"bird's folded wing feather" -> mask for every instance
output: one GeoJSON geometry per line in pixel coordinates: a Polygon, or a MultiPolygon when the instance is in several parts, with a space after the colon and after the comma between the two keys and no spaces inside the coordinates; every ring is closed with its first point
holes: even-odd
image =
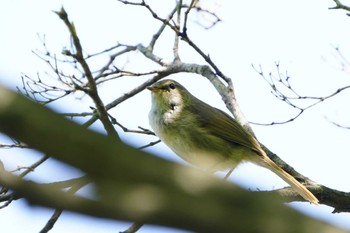
{"type": "Polygon", "coordinates": [[[234,119],[224,112],[216,108],[212,107],[201,101],[202,105],[197,103],[190,106],[189,110],[199,116],[198,119],[202,127],[209,131],[210,133],[219,137],[231,143],[240,145],[251,149],[255,151],[259,150],[258,148],[257,141],[234,119]]]}

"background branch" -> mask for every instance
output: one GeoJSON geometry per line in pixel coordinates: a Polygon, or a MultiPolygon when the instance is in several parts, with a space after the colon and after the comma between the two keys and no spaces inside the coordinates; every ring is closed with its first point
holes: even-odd
{"type": "MultiPolygon", "coordinates": [[[[80,178],[48,183],[31,182],[17,174],[25,169],[28,174],[41,164],[29,166],[21,165],[9,175],[2,166],[3,175],[0,181],[5,186],[0,191],[0,200],[5,208],[13,200],[25,198],[36,204],[50,207],[56,210],[41,231],[48,232],[53,226],[64,209],[105,218],[120,219],[136,222],[125,232],[136,232],[145,223],[149,223],[189,229],[201,232],[209,231],[214,232],[260,232],[252,226],[239,226],[234,223],[224,223],[228,218],[237,220],[239,224],[251,225],[251,222],[244,222],[244,217],[254,222],[269,221],[257,216],[270,207],[277,212],[265,216],[273,221],[284,223],[290,215],[282,209],[282,216],[275,216],[280,210],[274,198],[261,200],[259,195],[268,196],[272,193],[281,196],[284,202],[303,201],[294,191],[288,188],[245,196],[246,192],[231,198],[234,187],[230,184],[224,183],[195,172],[193,177],[190,169],[183,174],[183,167],[155,159],[148,154],[138,152],[120,143],[116,129],[139,134],[143,137],[154,134],[145,128],[127,125],[128,122],[122,119],[118,106],[122,103],[129,104],[129,100],[142,92],[146,87],[163,78],[182,73],[188,73],[209,80],[218,92],[233,116],[249,131],[254,135],[249,123],[239,107],[234,90],[235,85],[215,58],[206,52],[201,39],[196,38],[198,30],[192,27],[194,23],[207,30],[222,21],[213,10],[202,7],[201,1],[177,1],[164,15],[146,1],[118,1],[124,4],[141,8],[156,23],[160,24],[155,27],[154,32],[136,42],[126,43],[113,42],[105,49],[100,48],[93,52],[82,45],[78,34],[77,29],[63,7],[57,14],[68,29],[71,40],[68,49],[64,47],[61,54],[54,54],[47,46],[44,36],[39,37],[44,49],[32,51],[49,67],[50,73],[38,74],[33,77],[26,74],[22,75],[23,88],[17,88],[22,94],[46,106],[71,98],[93,101],[92,111],[62,113],[66,118],[85,121],[78,134],[64,123],[55,125],[52,129],[52,122],[62,122],[40,108],[23,107],[29,111],[20,112],[20,108],[8,109],[4,99],[0,98],[0,129],[4,123],[3,131],[27,141],[15,141],[11,144],[3,143],[2,148],[37,148],[41,151],[50,151],[54,157],[84,172],[95,189],[90,200],[67,190],[79,185],[80,178]],[[89,127],[98,120],[102,121],[106,135],[113,135],[111,140],[100,136],[91,136],[85,128],[89,127]],[[135,79],[135,86],[128,89],[121,89],[120,79],[126,82],[131,79],[135,79]],[[16,125],[11,129],[7,128],[8,121],[33,127],[27,128],[16,125]],[[113,85],[113,93],[106,97],[104,91],[113,85]],[[62,194],[63,199],[57,200],[55,193],[62,194]],[[49,121],[45,121],[44,115],[54,117],[49,121]],[[66,142],[71,140],[75,143],[67,147],[66,142]],[[52,139],[56,139],[56,146],[50,145],[52,139]],[[208,21],[197,20],[200,17],[207,17],[208,21]],[[28,136],[39,135],[37,141],[28,136]],[[81,161],[76,161],[65,156],[76,157],[81,161]],[[169,58],[165,59],[164,52],[168,52],[169,58]],[[251,213],[257,210],[256,219],[251,213]],[[182,218],[188,215],[194,215],[189,219],[182,218]],[[192,52],[191,56],[185,56],[188,51],[192,52]],[[143,63],[150,65],[144,70],[143,63]],[[203,208],[211,213],[202,213],[203,208]],[[167,37],[169,32],[175,37],[167,37]],[[179,210],[179,205],[187,207],[179,210]],[[19,117],[20,113],[29,116],[19,117]],[[176,207],[171,201],[179,203],[176,207]],[[137,207],[132,203],[141,203],[137,207]],[[192,55],[195,60],[191,63],[192,55]],[[15,128],[19,132],[12,132],[15,128]]],[[[282,72],[277,62],[275,71],[266,76],[261,67],[256,70],[270,86],[275,97],[297,110],[296,115],[283,122],[275,121],[268,125],[290,122],[302,115],[305,111],[347,90],[349,85],[339,87],[325,96],[302,95],[292,84],[291,76],[286,72],[282,72]],[[309,101],[309,105],[305,106],[304,101],[309,101]]],[[[349,212],[349,194],[329,188],[315,182],[299,173],[267,148],[263,147],[268,155],[280,166],[310,188],[323,204],[333,207],[335,212],[349,212]]],[[[344,70],[349,63],[343,54],[336,48],[344,70]]],[[[161,141],[151,138],[140,149],[152,146],[161,141]]],[[[339,1],[334,1],[337,5],[334,9],[349,9],[339,1]]],[[[318,225],[318,221],[306,220],[305,224],[318,225]]],[[[25,106],[30,103],[18,101],[25,106]]],[[[293,229],[298,233],[305,230],[293,229]]],[[[296,226],[286,224],[292,229],[296,226]]],[[[321,224],[325,229],[329,226],[321,224]]]]}
{"type": "Polygon", "coordinates": [[[60,17],[67,27],[70,33],[73,40],[76,52],[75,55],[68,51],[65,51],[66,55],[71,55],[82,67],[84,71],[85,77],[87,78],[89,85],[89,89],[82,88],[82,90],[88,94],[92,98],[94,102],[100,119],[108,135],[113,137],[118,140],[120,140],[119,136],[113,126],[109,120],[107,112],[101,99],[98,94],[97,86],[90,69],[89,66],[84,57],[82,47],[80,43],[80,40],[77,34],[75,26],[69,21],[67,13],[62,6],[60,11],[55,13],[60,17]]]}
{"type": "Polygon", "coordinates": [[[64,162],[81,169],[92,179],[98,192],[98,196],[90,199],[74,195],[33,182],[24,180],[1,169],[0,183],[14,190],[32,203],[54,208],[65,209],[99,217],[118,219],[177,227],[202,232],[271,232],[271,225],[274,230],[285,232],[308,232],[311,227],[318,232],[346,232],[333,226],[313,220],[298,213],[281,204],[276,195],[248,192],[238,188],[231,184],[192,168],[171,163],[137,150],[105,136],[89,131],[82,127],[61,117],[53,112],[1,87],[0,110],[0,131],[25,142],[29,145],[64,162]],[[28,127],[23,128],[24,122],[36,122],[28,127]],[[104,168],[103,171],[95,168],[97,163],[104,168]],[[255,224],[240,224],[245,221],[254,222],[255,224]],[[69,141],[63,139],[69,135],[73,139],[69,141]],[[261,211],[251,211],[258,206],[261,211]],[[139,205],[140,201],[149,205],[139,205]],[[227,217],[236,221],[226,221],[227,217]],[[32,138],[33,133],[38,136],[32,138]],[[53,120],[56,124],[50,124],[53,120]]]}
{"type": "Polygon", "coordinates": [[[323,102],[332,98],[350,89],[350,85],[346,85],[338,88],[334,91],[329,94],[321,96],[313,96],[301,95],[294,87],[291,82],[291,77],[286,71],[284,75],[280,69],[280,64],[275,62],[277,76],[271,72],[267,76],[263,71],[261,64],[258,69],[256,66],[252,65],[253,69],[267,82],[271,89],[271,93],[279,100],[286,104],[292,108],[297,110],[297,113],[292,117],[286,120],[282,121],[275,121],[268,123],[262,123],[252,122],[253,124],[258,125],[263,125],[267,126],[272,125],[289,123],[295,120],[299,117],[306,111],[318,105],[323,102]]]}

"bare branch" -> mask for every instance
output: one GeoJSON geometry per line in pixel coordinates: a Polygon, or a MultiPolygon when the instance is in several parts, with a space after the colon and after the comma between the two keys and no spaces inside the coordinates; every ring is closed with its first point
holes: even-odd
{"type": "Polygon", "coordinates": [[[137,148],[141,150],[146,148],[149,147],[153,146],[161,142],[161,140],[156,140],[158,141],[151,142],[148,144],[137,148]]]}
{"type": "Polygon", "coordinates": [[[124,45],[122,45],[118,43],[118,44],[109,48],[103,50],[99,52],[92,54],[88,54],[85,58],[85,60],[90,59],[90,58],[98,56],[114,50],[124,45]]]}
{"type": "Polygon", "coordinates": [[[207,30],[212,28],[222,21],[220,17],[214,12],[210,10],[202,8],[198,3],[200,2],[197,0],[195,4],[194,3],[193,8],[197,10],[198,16],[198,17],[201,16],[201,18],[196,20],[195,22],[202,27],[207,30]],[[205,24],[201,21],[205,21],[205,24]]]}
{"type": "Polygon", "coordinates": [[[109,61],[105,66],[101,68],[99,72],[96,76],[95,79],[96,81],[101,78],[105,77],[108,76],[103,73],[109,69],[109,68],[113,63],[116,58],[124,54],[129,52],[137,50],[135,46],[128,46],[122,45],[126,48],[110,56],[110,60],[109,61]]]}
{"type": "MultiPolygon", "coordinates": [[[[67,96],[73,92],[72,88],[70,87],[69,86],[66,90],[64,87],[60,87],[52,85],[49,85],[43,82],[42,81],[38,73],[37,75],[37,79],[30,78],[30,77],[26,75],[22,75],[21,77],[22,81],[22,89],[21,89],[17,87],[17,90],[22,94],[28,97],[29,98],[33,99],[37,102],[45,105],[58,100],[67,96]]],[[[62,80],[64,79],[59,78],[59,82],[64,85],[66,82],[62,80]]]]}
{"type": "MultiPolygon", "coordinates": [[[[53,227],[56,222],[61,215],[63,211],[62,209],[58,208],[57,208],[46,224],[42,229],[40,232],[41,233],[46,233],[50,231],[53,227]]],[[[72,185],[66,193],[74,195],[73,194],[75,193],[84,186],[88,183],[87,179],[84,177],[76,179],[75,179],[73,184],[72,185]]]]}
{"type": "MultiPolygon", "coordinates": [[[[43,82],[40,76],[35,79],[24,76],[22,93],[29,97],[33,97],[44,103],[49,103],[67,96],[72,93],[81,91],[85,93],[94,101],[95,105],[92,112],[74,113],[68,113],[60,114],[69,117],[92,117],[83,125],[87,127],[97,120],[100,119],[109,135],[118,136],[114,127],[116,125],[126,132],[154,135],[150,130],[139,127],[140,130],[129,129],[108,113],[109,110],[139,93],[148,86],[161,79],[170,75],[182,72],[197,74],[208,79],[221,95],[227,107],[241,124],[253,134],[247,121],[240,109],[234,93],[232,80],[222,72],[217,64],[192,39],[189,35],[189,23],[194,11],[213,16],[213,23],[208,26],[208,29],[221,20],[214,12],[201,8],[197,0],[192,0],[189,6],[185,5],[182,0],[177,1],[176,5],[166,18],[161,17],[143,0],[136,2],[119,0],[119,2],[129,5],[144,7],[156,21],[161,21],[161,26],[152,37],[148,46],[118,44],[99,52],[90,54],[85,54],[74,25],[63,8],[57,13],[66,25],[72,38],[72,48],[63,50],[64,59],[47,52],[45,38],[43,38],[42,42],[46,51],[42,53],[35,52],[41,59],[46,62],[54,73],[55,80],[59,81],[62,86],[49,85],[43,82]],[[152,77],[115,99],[105,106],[98,93],[99,85],[119,78],[133,76],[152,77]],[[119,67],[117,58],[134,51],[139,52],[144,55],[144,59],[156,63],[157,68],[143,72],[137,72],[119,67]],[[154,47],[167,27],[175,33],[173,48],[173,61],[166,61],[161,57],[154,53],[154,47]],[[208,65],[201,65],[181,62],[179,54],[180,38],[197,53],[201,56],[208,65]],[[92,72],[88,63],[89,59],[110,53],[109,60],[101,67],[92,72]],[[74,75],[61,71],[60,63],[66,63],[75,69],[74,75]]],[[[28,195],[32,202],[42,204],[42,200],[33,195],[37,190],[27,190],[28,186],[38,188],[41,194],[50,194],[51,188],[57,189],[70,188],[69,192],[58,192],[65,197],[52,203],[51,207],[57,208],[41,232],[48,232],[53,226],[62,212],[60,208],[66,208],[75,211],[82,211],[73,200],[78,200],[87,205],[87,213],[102,217],[106,217],[115,218],[120,215],[121,208],[114,208],[121,199],[115,200],[115,194],[119,195],[124,192],[130,194],[131,186],[127,178],[135,179],[134,174],[129,174],[129,170],[115,171],[116,167],[128,160],[123,158],[113,167],[104,161],[106,171],[110,170],[114,177],[108,176],[94,167],[88,168],[92,175],[98,177],[96,184],[103,180],[102,190],[109,185],[110,180],[116,179],[117,184],[122,179],[121,189],[114,193],[116,189],[112,188],[113,202],[98,202],[106,197],[102,195],[100,200],[92,200],[66,195],[70,192],[74,193],[75,185],[72,180],[42,185],[20,179],[13,183],[9,182],[19,178],[10,176],[13,180],[7,180],[0,176],[1,183],[7,182],[15,188],[28,195]],[[72,202],[70,206],[63,202],[64,198],[72,202]],[[96,213],[92,207],[99,207],[98,212],[96,213]],[[127,172],[127,177],[119,178],[127,172]]],[[[282,123],[293,121],[308,109],[350,88],[350,86],[341,87],[327,96],[323,97],[304,96],[299,94],[291,84],[291,78],[288,73],[282,73],[278,63],[276,63],[277,73],[265,76],[261,68],[256,70],[269,84],[275,97],[297,110],[297,115],[282,123]],[[314,101],[307,106],[301,106],[297,103],[301,100],[314,101]]],[[[349,211],[349,194],[326,188],[316,183],[299,173],[266,148],[264,148],[272,159],[285,170],[303,183],[307,184],[311,191],[324,203],[335,208],[334,212],[349,211]]],[[[287,201],[303,201],[298,195],[287,189],[277,191],[287,201]]],[[[11,193],[4,189],[0,192],[0,201],[11,201],[19,197],[17,193],[11,193]]],[[[143,225],[138,223],[145,219],[135,217],[134,221],[138,221],[124,232],[135,232],[143,225]]],[[[148,180],[157,181],[159,177],[154,177],[148,173],[152,163],[149,163],[149,167],[139,167],[140,171],[145,172],[148,180]]],[[[64,157],[74,153],[62,153],[63,160],[75,163],[84,167],[90,165],[64,157]]],[[[161,140],[156,140],[138,148],[142,149],[157,144],[161,140]]],[[[334,0],[338,8],[349,10],[338,1],[334,0]]],[[[26,168],[26,173],[31,172],[38,165],[26,168]]],[[[115,148],[113,144],[105,154],[109,154],[115,148]]],[[[163,182],[166,187],[179,184],[163,182]]],[[[220,197],[227,198],[224,193],[216,193],[220,197]]],[[[110,156],[108,161],[115,162],[114,157],[110,156]]],[[[96,158],[86,154],[92,161],[96,158]]],[[[167,197],[174,194],[172,189],[167,197]]],[[[87,149],[78,147],[76,151],[87,149]]],[[[81,138],[73,136],[73,140],[81,138]]],[[[270,124],[278,124],[281,122],[274,122],[270,124]]],[[[56,200],[53,194],[51,200],[56,200]]],[[[229,177],[231,170],[225,177],[229,177]]],[[[155,223],[160,217],[154,219],[155,223]]],[[[140,182],[139,177],[135,182],[140,182]]],[[[137,165],[138,160],[133,163],[137,165]]],[[[141,175],[141,179],[146,177],[141,175]]]]}
{"type": "Polygon", "coordinates": [[[348,126],[341,124],[329,119],[330,118],[326,117],[324,118],[329,121],[331,123],[337,127],[348,130],[350,130],[350,126],[348,126]]]}
{"type": "Polygon", "coordinates": [[[165,23],[163,23],[159,29],[156,34],[154,34],[150,43],[147,48],[152,51],[153,51],[155,44],[158,39],[163,32],[166,27],[177,11],[177,6],[175,6],[173,10],[172,10],[168,16],[165,21],[165,23]]]}
{"type": "Polygon", "coordinates": [[[268,76],[266,76],[262,69],[261,64],[258,68],[252,65],[253,69],[267,82],[271,88],[271,93],[279,100],[285,103],[298,111],[295,115],[287,120],[281,121],[280,122],[262,123],[251,122],[252,124],[269,126],[267,125],[285,124],[293,121],[299,117],[303,113],[307,110],[349,89],[350,89],[350,85],[345,86],[341,87],[327,95],[323,96],[312,96],[300,95],[294,88],[290,82],[291,78],[286,72],[285,76],[280,70],[280,66],[279,63],[275,63],[276,66],[277,76],[270,72],[268,76]],[[306,101],[312,102],[305,105],[306,101]]]}
{"type": "Polygon", "coordinates": [[[63,7],[62,7],[60,11],[55,12],[65,24],[67,27],[71,35],[74,45],[76,51],[74,55],[69,51],[64,51],[65,55],[70,56],[71,56],[78,61],[77,62],[81,65],[88,80],[90,89],[87,91],[96,92],[97,94],[97,88],[92,74],[89,66],[84,58],[82,46],[75,27],[74,24],[69,21],[67,12],[65,11],[63,7]]]}
{"type": "MultiPolygon", "coordinates": [[[[322,185],[307,185],[306,187],[314,194],[317,196],[321,203],[329,206],[334,208],[333,213],[350,212],[350,192],[344,192],[332,189],[322,185]]],[[[261,191],[259,192],[273,193],[277,193],[282,196],[286,202],[291,202],[296,201],[305,202],[293,189],[289,187],[283,188],[271,191],[261,191]]]]}
{"type": "Polygon", "coordinates": [[[27,168],[26,169],[26,170],[19,175],[20,178],[21,176],[21,178],[25,176],[36,169],[36,168],[49,159],[49,156],[46,155],[44,156],[39,160],[38,161],[27,168]]]}
{"type": "Polygon", "coordinates": [[[103,77],[109,77],[104,79],[96,82],[97,84],[101,84],[108,81],[123,77],[130,77],[135,76],[133,77],[141,76],[145,76],[155,74],[159,71],[139,72],[134,72],[123,70],[119,70],[119,69],[113,72],[107,73],[106,73],[100,76],[103,77]],[[110,77],[111,76],[113,77],[110,77]]]}
{"type": "Polygon", "coordinates": [[[151,135],[156,135],[151,130],[140,127],[138,128],[142,130],[131,130],[124,126],[115,119],[117,118],[115,118],[110,114],[108,114],[110,118],[112,123],[118,125],[124,132],[128,132],[135,133],[151,135]]]}
{"type": "MultiPolygon", "coordinates": [[[[179,37],[178,33],[175,32],[175,38],[173,48],[174,62],[178,62],[180,61],[179,52],[179,37]]],[[[177,17],[176,26],[178,31],[180,31],[181,17],[182,4],[182,0],[178,0],[176,5],[177,11],[177,17]]]]}
{"type": "MultiPolygon", "coordinates": [[[[338,0],[333,0],[336,5],[335,7],[331,7],[328,9],[342,9],[348,11],[350,11],[350,7],[343,4],[338,0]]],[[[350,16],[350,13],[347,13],[348,16],[350,16]]]]}
{"type": "Polygon", "coordinates": [[[138,223],[134,223],[126,230],[119,233],[134,233],[138,231],[144,224],[138,223]]]}
{"type": "MultiPolygon", "coordinates": [[[[24,195],[30,202],[54,208],[60,208],[100,217],[128,220],[139,222],[161,224],[184,228],[198,232],[214,232],[220,228],[219,232],[237,232],[237,223],[216,216],[226,216],[242,221],[247,217],[267,221],[276,220],[273,216],[283,222],[284,232],[294,232],[286,230],[294,224],[304,221],[325,227],[325,225],[300,215],[279,203],[277,195],[267,195],[250,193],[212,176],[191,168],[169,162],[142,152],[97,133],[87,130],[41,106],[2,88],[1,91],[12,97],[11,105],[4,105],[0,114],[1,123],[0,130],[12,137],[22,140],[37,149],[86,172],[96,185],[99,194],[97,198],[86,198],[74,195],[17,177],[6,171],[0,171],[0,183],[9,187],[24,195]],[[143,203],[154,200],[154,195],[158,195],[156,200],[162,200],[151,212],[130,200],[141,199],[143,203]],[[191,186],[184,188],[183,181],[187,183],[189,179],[193,181],[191,186]],[[35,114],[23,114],[27,108],[31,109],[35,114]],[[257,208],[256,204],[261,207],[261,211],[252,211],[251,207],[257,208]],[[136,192],[141,188],[147,187],[147,192],[136,192]],[[179,176],[185,173],[189,175],[182,176],[183,182],[179,182],[179,176]],[[136,193],[135,199],[130,199],[130,193],[136,193]],[[32,125],[23,125],[27,121],[36,123],[32,125]],[[26,127],[28,133],[23,133],[22,127],[26,127]],[[96,163],[105,169],[96,169],[96,163]],[[46,123],[54,120],[56,125],[46,123]],[[253,200],[256,205],[248,205],[253,200]],[[203,206],[199,211],[196,206],[203,206]],[[259,215],[252,217],[252,212],[259,215]],[[149,172],[158,167],[162,168],[149,172]],[[38,137],[31,137],[34,133],[38,137]],[[71,140],[64,140],[69,136],[71,140]],[[205,186],[199,185],[201,181],[205,186]],[[204,209],[213,211],[200,211],[204,209]]],[[[247,227],[257,227],[253,224],[241,224],[247,227]]],[[[263,232],[271,232],[269,228],[263,232]]],[[[256,232],[252,228],[249,232],[256,232]]]]}
{"type": "MultiPolygon", "coordinates": [[[[1,209],[8,206],[9,205],[15,200],[18,198],[15,193],[11,193],[7,195],[4,195],[8,193],[8,191],[9,191],[7,187],[3,187],[1,190],[0,195],[1,193],[2,198],[0,198],[0,202],[2,202],[6,201],[0,208],[1,209]]],[[[28,167],[21,167],[20,169],[16,169],[16,170],[12,172],[18,171],[23,169],[26,170],[17,176],[21,178],[23,178],[24,177],[31,172],[32,172],[39,166],[47,160],[48,160],[49,157],[47,156],[43,156],[42,158],[30,166],[28,167]]],[[[5,169],[2,164],[1,162],[0,171],[5,169]]]]}
{"type": "Polygon", "coordinates": [[[196,2],[199,0],[192,0],[189,7],[187,9],[184,15],[183,33],[186,34],[187,34],[187,26],[188,16],[190,12],[193,8],[194,6],[195,8],[196,2]]]}
{"type": "Polygon", "coordinates": [[[75,26],[69,21],[67,12],[63,8],[59,11],[55,13],[60,17],[67,27],[72,37],[74,45],[76,51],[74,55],[67,50],[65,54],[68,56],[71,56],[76,59],[78,63],[82,66],[86,78],[87,78],[89,85],[89,89],[84,88],[80,89],[85,92],[92,98],[95,103],[99,117],[107,133],[111,136],[120,141],[120,139],[116,131],[110,121],[109,121],[107,112],[103,103],[98,94],[96,83],[88,64],[84,58],[82,46],[81,46],[79,37],[78,37],[75,26]]]}
{"type": "Polygon", "coordinates": [[[0,148],[3,149],[18,148],[30,148],[29,146],[25,144],[20,142],[16,142],[15,144],[0,144],[0,148]]]}
{"type": "Polygon", "coordinates": [[[39,233],[46,233],[50,231],[53,227],[55,223],[56,223],[58,219],[61,215],[63,211],[64,210],[58,209],[56,209],[49,220],[48,221],[42,229],[41,229],[39,233]]]}

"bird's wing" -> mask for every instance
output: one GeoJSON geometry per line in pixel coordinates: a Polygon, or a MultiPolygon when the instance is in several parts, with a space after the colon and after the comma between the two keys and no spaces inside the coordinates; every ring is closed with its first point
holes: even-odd
{"type": "Polygon", "coordinates": [[[256,152],[264,163],[258,163],[261,165],[269,169],[279,176],[290,185],[305,199],[315,204],[318,204],[318,199],[303,185],[296,180],[296,179],[281,168],[272,161],[261,148],[256,139],[252,136],[236,121],[227,114],[220,110],[212,107],[204,103],[197,102],[195,105],[190,106],[189,110],[193,112],[197,117],[202,127],[209,131],[210,133],[230,142],[236,144],[249,148],[256,152]]]}
{"type": "Polygon", "coordinates": [[[203,102],[199,100],[197,100],[201,102],[195,102],[193,105],[189,106],[189,110],[197,116],[200,123],[203,128],[207,130],[212,134],[225,140],[231,143],[240,145],[251,149],[257,152],[257,141],[235,120],[226,113],[203,102]]]}

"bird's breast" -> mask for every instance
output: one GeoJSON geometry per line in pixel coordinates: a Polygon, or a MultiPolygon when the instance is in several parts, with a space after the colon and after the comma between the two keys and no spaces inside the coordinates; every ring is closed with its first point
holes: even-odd
{"type": "Polygon", "coordinates": [[[232,148],[229,144],[223,140],[218,139],[215,135],[211,135],[205,128],[201,127],[197,121],[197,119],[186,113],[186,109],[182,109],[179,107],[174,107],[174,109],[170,109],[162,113],[158,108],[152,108],[149,114],[149,118],[150,124],[156,135],[174,152],[183,159],[192,164],[205,170],[210,171],[221,170],[229,167],[234,164],[237,164],[241,159],[241,153],[236,154],[235,159],[230,158],[232,148]]]}

